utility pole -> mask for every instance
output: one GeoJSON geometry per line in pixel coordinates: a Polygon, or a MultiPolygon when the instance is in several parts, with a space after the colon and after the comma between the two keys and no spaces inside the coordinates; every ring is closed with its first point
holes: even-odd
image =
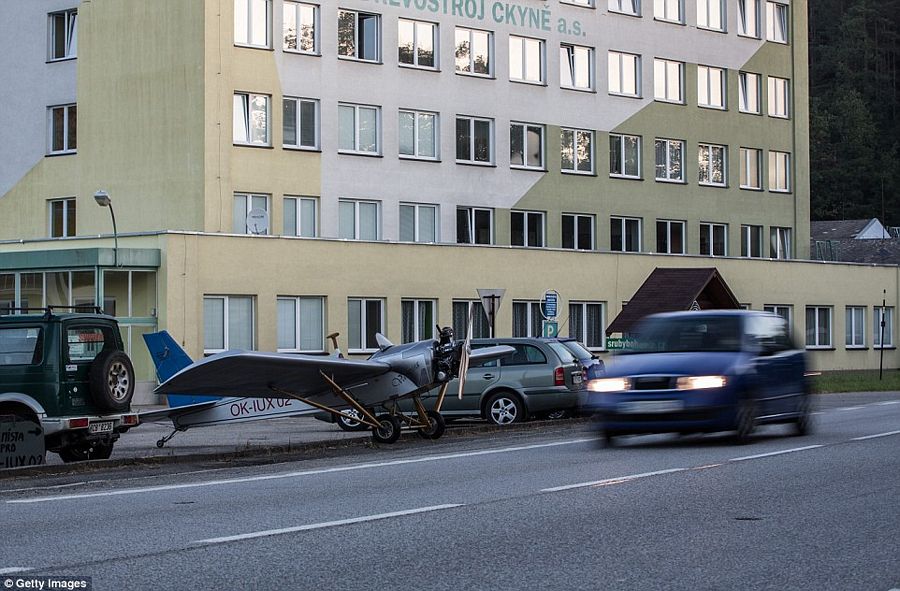
{"type": "Polygon", "coordinates": [[[880,382],[883,378],[883,363],[885,343],[884,344],[885,324],[886,300],[886,288],[883,292],[883,300],[881,309],[880,330],[880,355],[879,378],[880,382]]]}

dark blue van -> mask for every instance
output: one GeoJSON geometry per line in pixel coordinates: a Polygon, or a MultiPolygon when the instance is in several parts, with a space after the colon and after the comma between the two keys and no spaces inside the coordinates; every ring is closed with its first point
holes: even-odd
{"type": "Polygon", "coordinates": [[[637,340],[634,349],[618,355],[606,365],[606,376],[587,382],[586,411],[594,415],[595,423],[607,445],[613,445],[616,435],[674,432],[683,433],[734,431],[736,442],[745,443],[758,424],[791,423],[796,434],[805,436],[811,429],[811,401],[805,374],[805,353],[793,345],[786,320],[774,314],[742,310],[719,310],[669,313],[648,316],[629,334],[637,340]]]}

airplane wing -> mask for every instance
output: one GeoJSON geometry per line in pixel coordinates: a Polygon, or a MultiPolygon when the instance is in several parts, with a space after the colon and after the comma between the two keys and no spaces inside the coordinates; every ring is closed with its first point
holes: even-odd
{"type": "Polygon", "coordinates": [[[169,407],[161,409],[142,412],[139,413],[140,422],[153,422],[165,419],[173,419],[198,410],[204,410],[212,408],[218,404],[214,401],[200,403],[177,407],[169,407]]]}

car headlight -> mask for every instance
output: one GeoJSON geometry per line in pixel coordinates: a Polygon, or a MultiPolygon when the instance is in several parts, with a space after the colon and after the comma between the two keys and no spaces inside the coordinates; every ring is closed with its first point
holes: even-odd
{"type": "Polygon", "coordinates": [[[710,389],[721,388],[725,386],[727,381],[725,376],[688,376],[684,377],[679,377],[676,382],[676,389],[681,390],[710,389]]]}
{"type": "Polygon", "coordinates": [[[587,386],[588,390],[595,392],[614,392],[627,390],[631,390],[631,384],[628,378],[621,377],[619,378],[607,378],[590,380],[587,386]]]}

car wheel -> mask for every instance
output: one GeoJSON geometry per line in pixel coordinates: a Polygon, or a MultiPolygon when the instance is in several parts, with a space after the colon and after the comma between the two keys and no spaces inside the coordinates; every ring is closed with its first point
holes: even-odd
{"type": "Polygon", "coordinates": [[[812,406],[811,394],[805,393],[801,396],[798,408],[798,414],[792,425],[794,434],[798,436],[804,436],[810,434],[813,429],[812,406]]]}
{"type": "Polygon", "coordinates": [[[135,387],[135,371],[129,358],[123,351],[113,350],[107,350],[99,354],[92,363],[89,372],[89,379],[90,391],[95,403],[103,409],[116,412],[123,412],[129,410],[135,387]]]}
{"type": "Polygon", "coordinates": [[[524,421],[526,418],[526,412],[524,406],[519,400],[517,396],[507,392],[498,392],[489,399],[486,406],[486,416],[490,422],[496,425],[503,426],[524,421]]]}
{"type": "Polygon", "coordinates": [[[380,425],[378,428],[372,427],[372,437],[375,442],[382,443],[393,443],[397,441],[400,436],[401,427],[399,419],[392,415],[386,414],[382,414],[377,417],[377,421],[380,425]]]}
{"type": "MultiPolygon", "coordinates": [[[[368,430],[369,426],[359,421],[342,416],[336,416],[336,422],[342,430],[350,432],[358,432],[368,430]]],[[[342,411],[345,415],[349,415],[354,417],[361,418],[361,413],[355,409],[349,409],[342,411]]]]}
{"type": "Polygon", "coordinates": [[[416,430],[418,431],[419,436],[425,439],[437,439],[441,437],[445,431],[446,425],[445,421],[441,414],[433,410],[427,410],[427,416],[429,423],[429,427],[416,430]]]}
{"type": "Polygon", "coordinates": [[[736,414],[734,441],[739,444],[744,444],[748,443],[755,428],[756,414],[756,401],[751,398],[742,398],[739,402],[736,414]]]}
{"type": "Polygon", "coordinates": [[[58,453],[64,463],[68,463],[101,459],[109,459],[113,449],[113,443],[108,443],[97,442],[93,443],[84,443],[74,444],[60,449],[58,453]]]}

